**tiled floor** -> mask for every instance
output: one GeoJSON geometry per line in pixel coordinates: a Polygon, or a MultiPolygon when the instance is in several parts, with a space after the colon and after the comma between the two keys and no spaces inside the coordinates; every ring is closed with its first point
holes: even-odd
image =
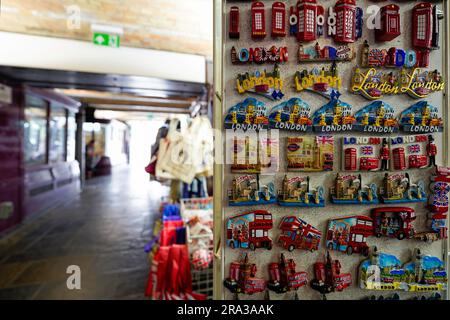
{"type": "Polygon", "coordinates": [[[148,272],[148,262],[143,248],[150,238],[153,221],[158,211],[161,196],[167,193],[167,189],[156,182],[149,182],[148,177],[140,167],[135,170],[121,168],[115,170],[112,176],[90,180],[81,194],[71,202],[49,212],[22,226],[7,237],[0,240],[0,299],[144,299],[144,293],[148,272]],[[69,265],[78,265],[81,269],[81,290],[68,290],[66,283],[68,276],[65,271],[69,265]]]}

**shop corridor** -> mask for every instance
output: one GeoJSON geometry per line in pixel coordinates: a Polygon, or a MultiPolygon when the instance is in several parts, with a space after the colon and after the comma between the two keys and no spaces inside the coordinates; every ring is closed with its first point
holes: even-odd
{"type": "Polygon", "coordinates": [[[142,167],[131,169],[126,166],[113,169],[112,176],[92,179],[87,182],[82,192],[72,201],[36,218],[30,223],[25,223],[6,238],[0,238],[0,299],[144,299],[144,293],[148,272],[148,264],[143,247],[150,240],[153,221],[157,215],[160,199],[168,190],[156,182],[150,182],[142,167]],[[66,280],[69,276],[66,272],[68,265],[78,265],[81,269],[81,290],[67,290],[66,280]]]}

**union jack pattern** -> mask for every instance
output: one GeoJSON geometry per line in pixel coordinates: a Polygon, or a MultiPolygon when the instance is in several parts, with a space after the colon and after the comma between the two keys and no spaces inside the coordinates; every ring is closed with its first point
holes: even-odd
{"type": "Polygon", "coordinates": [[[334,142],[334,137],[332,136],[317,136],[316,139],[318,140],[316,140],[318,144],[333,144],[334,142]]]}
{"type": "Polygon", "coordinates": [[[373,146],[362,146],[361,149],[361,153],[364,155],[372,155],[373,153],[373,146]]]}
{"type": "Polygon", "coordinates": [[[407,148],[409,148],[409,152],[412,153],[420,153],[420,145],[416,144],[412,144],[414,145],[411,145],[407,148]]]}

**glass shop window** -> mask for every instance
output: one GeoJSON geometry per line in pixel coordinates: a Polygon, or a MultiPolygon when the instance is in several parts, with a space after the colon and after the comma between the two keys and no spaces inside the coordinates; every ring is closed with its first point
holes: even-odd
{"type": "Polygon", "coordinates": [[[23,126],[24,130],[24,160],[26,165],[45,164],[46,162],[47,146],[47,114],[48,106],[46,100],[41,99],[27,94],[26,98],[25,113],[25,117],[23,126]]]}
{"type": "Polygon", "coordinates": [[[71,112],[68,113],[67,124],[67,152],[66,161],[70,162],[75,160],[76,144],[76,129],[77,127],[76,122],[75,113],[71,112]]]}
{"type": "Polygon", "coordinates": [[[66,109],[62,107],[58,106],[52,105],[49,121],[50,140],[49,147],[49,162],[59,162],[65,161],[66,155],[66,128],[67,118],[66,109]]]}

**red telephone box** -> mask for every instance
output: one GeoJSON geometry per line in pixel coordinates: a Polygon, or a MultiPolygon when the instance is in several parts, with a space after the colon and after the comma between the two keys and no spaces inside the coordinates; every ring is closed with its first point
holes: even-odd
{"type": "Polygon", "coordinates": [[[395,4],[390,4],[381,8],[380,13],[380,29],[375,29],[375,37],[376,41],[389,41],[394,39],[401,34],[400,27],[400,21],[399,6],[395,4]]]}
{"type": "Polygon", "coordinates": [[[393,165],[395,170],[405,170],[406,168],[405,150],[404,149],[403,147],[399,147],[394,149],[393,150],[393,165]]]}
{"type": "Polygon", "coordinates": [[[431,49],[432,45],[432,40],[433,30],[432,26],[433,16],[433,5],[430,3],[420,3],[413,7],[412,19],[413,17],[412,43],[414,47],[419,48],[431,49]]]}
{"type": "Polygon", "coordinates": [[[357,168],[357,152],[356,148],[347,148],[345,151],[345,170],[350,171],[355,171],[357,168]]]}
{"type": "Polygon", "coordinates": [[[336,22],[336,33],[333,39],[338,42],[349,43],[355,42],[356,36],[356,0],[340,0],[335,4],[336,22]]]}
{"type": "Polygon", "coordinates": [[[299,0],[297,3],[298,25],[297,40],[303,42],[314,41],[317,37],[317,22],[318,6],[316,0],[299,0]]]}
{"type": "Polygon", "coordinates": [[[230,7],[229,22],[229,38],[234,39],[239,39],[240,35],[239,26],[239,7],[235,6],[230,7]]]}
{"type": "Polygon", "coordinates": [[[252,37],[255,38],[263,38],[266,36],[265,25],[265,15],[264,4],[260,1],[257,1],[253,2],[251,7],[252,23],[252,37]]]}
{"type": "Polygon", "coordinates": [[[277,2],[273,3],[272,8],[272,36],[275,37],[282,37],[286,36],[286,13],[285,4],[277,1],[277,2]]]}

